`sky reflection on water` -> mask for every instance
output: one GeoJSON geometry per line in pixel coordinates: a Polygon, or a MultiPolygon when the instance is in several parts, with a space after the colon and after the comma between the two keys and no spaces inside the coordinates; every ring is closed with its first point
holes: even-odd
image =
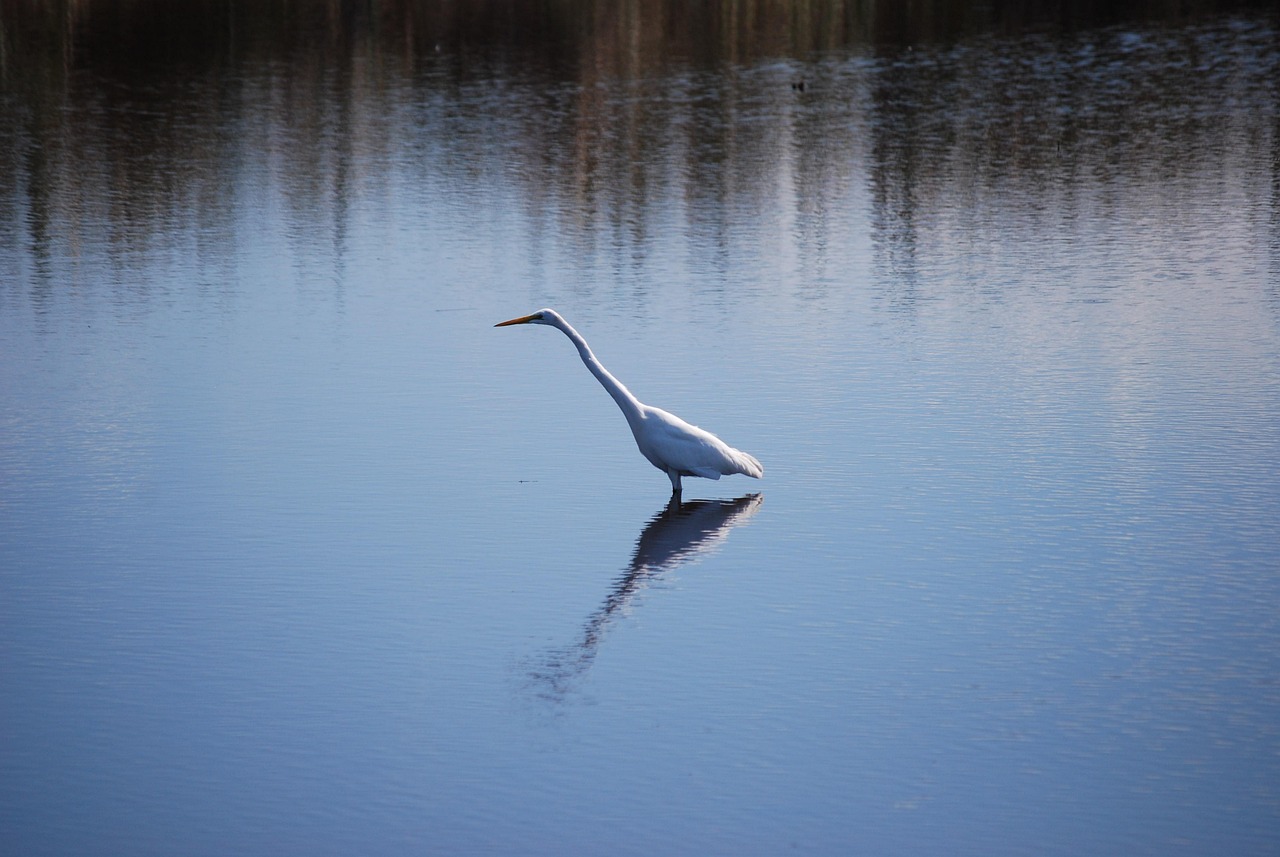
{"type": "Polygon", "coordinates": [[[87,3],[0,13],[0,723],[0,851],[18,853],[502,853],[1274,853],[1280,838],[1280,543],[1280,238],[1277,21],[1271,11],[1063,21],[1058,10],[862,16],[842,4],[763,4],[758,20],[710,18],[664,3],[626,15],[526,17],[517,4],[306,5],[209,4],[174,17],[147,6],[87,3]],[[728,435],[767,466],[763,482],[687,480],[685,510],[659,512],[670,485],[638,455],[613,404],[564,346],[533,347],[488,325],[545,305],[561,309],[637,396],[728,435]]]}

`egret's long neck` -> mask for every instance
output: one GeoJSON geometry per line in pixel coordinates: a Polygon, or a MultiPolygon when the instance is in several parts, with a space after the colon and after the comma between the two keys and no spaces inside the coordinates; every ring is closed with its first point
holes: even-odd
{"type": "Polygon", "coordinates": [[[593,353],[584,338],[571,326],[562,320],[557,326],[575,345],[583,362],[600,383],[613,398],[625,415],[629,423],[641,417],[642,406],[638,399],[619,381],[607,371],[593,353]]]}

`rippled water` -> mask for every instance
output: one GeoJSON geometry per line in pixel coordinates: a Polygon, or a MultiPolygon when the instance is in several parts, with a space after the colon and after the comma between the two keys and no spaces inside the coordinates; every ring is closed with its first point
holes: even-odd
{"type": "Polygon", "coordinates": [[[804,21],[780,4],[739,25],[656,4],[564,19],[493,3],[475,17],[448,6],[196,8],[189,17],[100,3],[0,13],[0,847],[6,853],[967,853],[1273,854],[1280,845],[1280,194],[1280,40],[1272,12],[1095,22],[840,17],[827,6],[804,21]],[[668,507],[668,480],[639,456],[615,407],[556,330],[491,325],[544,306],[559,308],[636,395],[714,431],[764,462],[765,479],[687,480],[683,507],[668,507]]]}

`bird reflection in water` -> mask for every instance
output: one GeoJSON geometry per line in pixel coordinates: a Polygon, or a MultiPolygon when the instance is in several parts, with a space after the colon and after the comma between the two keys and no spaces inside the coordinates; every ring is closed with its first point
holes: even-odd
{"type": "Polygon", "coordinates": [[[715,551],[726,538],[732,528],[745,522],[757,512],[763,501],[763,494],[752,493],[733,500],[696,500],[681,502],[675,497],[646,524],[637,541],[631,561],[599,608],[584,624],[581,636],[575,644],[551,650],[536,658],[529,672],[530,684],[538,696],[554,702],[564,701],[573,689],[575,682],[589,670],[605,634],[618,616],[626,612],[636,597],[657,577],[715,551]]]}

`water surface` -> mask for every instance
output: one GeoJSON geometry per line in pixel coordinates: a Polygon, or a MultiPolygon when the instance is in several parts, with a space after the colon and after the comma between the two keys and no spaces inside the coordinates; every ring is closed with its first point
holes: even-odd
{"type": "Polygon", "coordinates": [[[15,853],[965,853],[1273,854],[1280,845],[1280,543],[1280,160],[1277,20],[1261,12],[1097,20],[863,17],[831,11],[802,22],[780,5],[740,25],[649,5],[634,16],[468,15],[426,4],[330,14],[317,4],[270,14],[229,3],[175,18],[99,4],[0,13],[0,681],[0,850],[15,853]],[[712,430],[765,463],[765,479],[686,480],[685,507],[667,507],[669,482],[638,455],[617,410],[556,330],[491,325],[545,305],[559,309],[637,396],[712,430]]]}

